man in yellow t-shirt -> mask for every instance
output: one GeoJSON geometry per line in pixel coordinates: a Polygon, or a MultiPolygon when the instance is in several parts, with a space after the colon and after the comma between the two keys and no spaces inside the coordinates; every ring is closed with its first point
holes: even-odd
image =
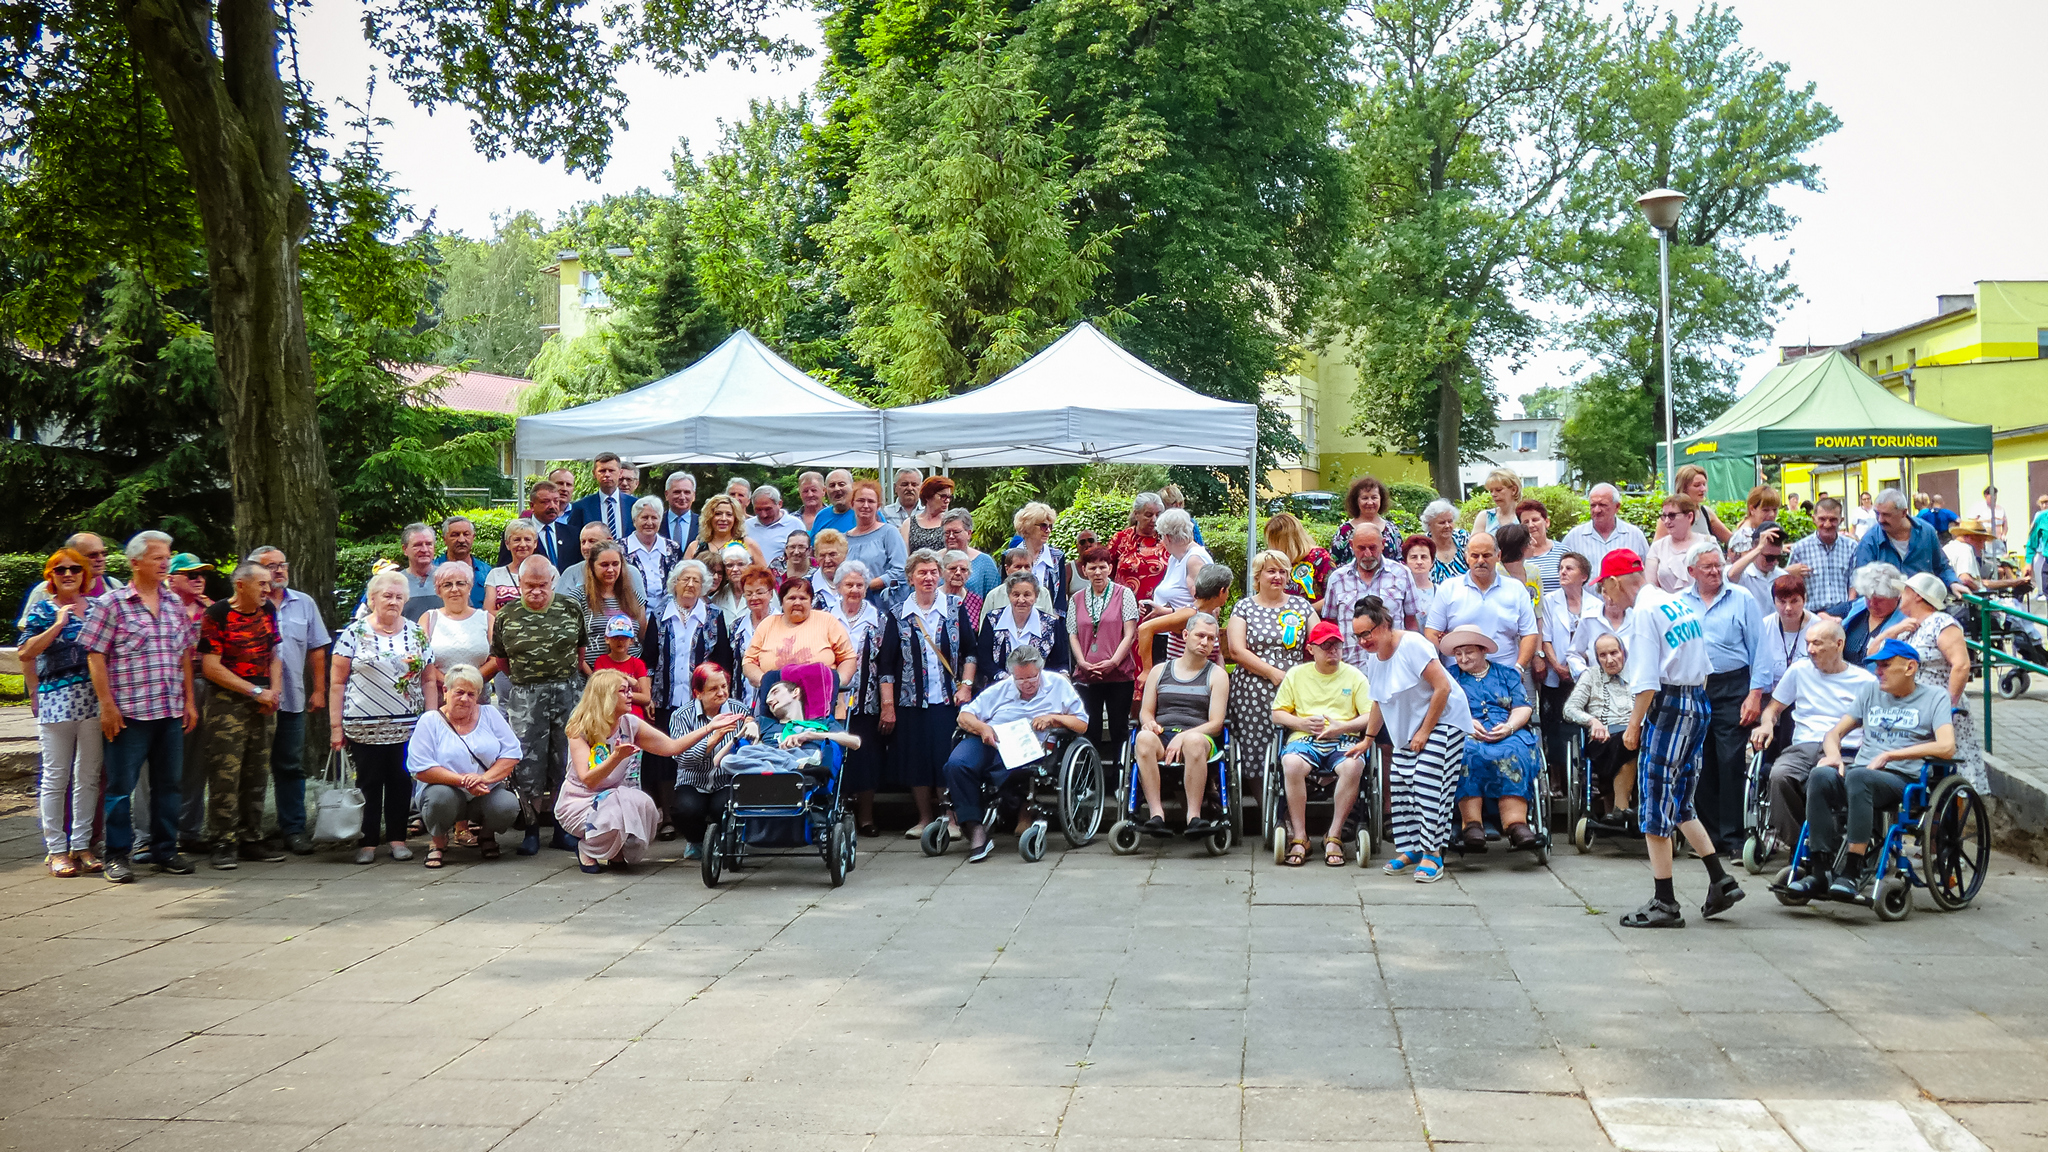
{"type": "Polygon", "coordinates": [[[1276,692],[1272,714],[1275,725],[1287,731],[1280,758],[1287,800],[1288,848],[1284,862],[1295,867],[1305,862],[1308,846],[1306,823],[1307,777],[1313,771],[1336,772],[1331,828],[1324,838],[1326,864],[1339,867],[1346,862],[1341,830],[1355,798],[1371,745],[1369,741],[1345,741],[1340,737],[1364,731],[1370,714],[1369,688],[1363,672],[1339,659],[1342,631],[1334,624],[1322,620],[1311,629],[1307,642],[1313,661],[1290,669],[1276,692]]]}

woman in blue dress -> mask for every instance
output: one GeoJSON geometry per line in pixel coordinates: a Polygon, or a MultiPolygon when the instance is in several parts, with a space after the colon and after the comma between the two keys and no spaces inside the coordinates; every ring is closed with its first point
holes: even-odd
{"type": "Polygon", "coordinates": [[[1537,837],[1527,822],[1531,793],[1539,766],[1536,737],[1530,726],[1533,709],[1518,668],[1489,661],[1496,643],[1473,627],[1461,626],[1442,635],[1438,648],[1457,662],[1452,677],[1468,698],[1473,730],[1464,747],[1465,774],[1457,792],[1461,844],[1466,852],[1484,852],[1486,844],[1482,813],[1485,800],[1496,801],[1503,835],[1514,849],[1533,846],[1537,837]]]}

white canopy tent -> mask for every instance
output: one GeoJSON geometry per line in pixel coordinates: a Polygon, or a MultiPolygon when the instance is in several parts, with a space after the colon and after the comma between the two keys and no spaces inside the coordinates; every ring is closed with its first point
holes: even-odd
{"type": "Polygon", "coordinates": [[[760,464],[775,467],[803,464],[852,466],[872,462],[883,450],[881,413],[834,391],[778,356],[750,333],[740,329],[710,353],[679,372],[614,397],[562,411],[518,418],[515,454],[522,460],[587,459],[606,449],[635,464],[693,461],[760,464]]]}
{"type": "Polygon", "coordinates": [[[882,412],[886,450],[944,466],[996,466],[1104,462],[1246,467],[1248,472],[1248,558],[1258,551],[1256,484],[1257,410],[1254,405],[1221,400],[1193,391],[1135,357],[1090,324],[1082,323],[1018,368],[986,386],[960,396],[882,412]]]}

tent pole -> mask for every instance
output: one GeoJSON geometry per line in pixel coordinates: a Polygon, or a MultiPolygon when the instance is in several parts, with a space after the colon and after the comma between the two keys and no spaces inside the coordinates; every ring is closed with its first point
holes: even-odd
{"type": "Polygon", "coordinates": [[[1257,446],[1255,442],[1247,455],[1247,500],[1248,512],[1247,535],[1247,549],[1244,593],[1249,594],[1255,590],[1252,567],[1253,561],[1259,551],[1257,485],[1256,470],[1257,446]]]}

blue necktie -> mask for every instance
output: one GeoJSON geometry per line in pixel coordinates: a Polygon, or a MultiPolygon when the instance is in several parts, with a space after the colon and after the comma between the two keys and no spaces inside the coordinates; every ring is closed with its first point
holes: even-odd
{"type": "Polygon", "coordinates": [[[619,528],[617,520],[616,496],[600,494],[600,501],[604,508],[605,522],[613,540],[619,539],[619,528]]]}

